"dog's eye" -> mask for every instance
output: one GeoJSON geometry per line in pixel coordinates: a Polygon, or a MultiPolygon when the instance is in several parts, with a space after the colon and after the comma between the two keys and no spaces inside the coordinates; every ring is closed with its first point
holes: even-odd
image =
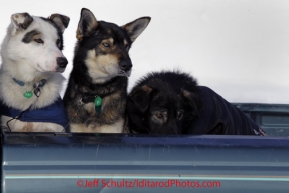
{"type": "Polygon", "coordinates": [[[34,41],[38,43],[42,43],[43,45],[44,41],[41,39],[34,39],[34,41]]]}
{"type": "Polygon", "coordinates": [[[183,118],[184,111],[183,110],[179,110],[177,113],[177,119],[180,120],[183,118]]]}
{"type": "Polygon", "coordinates": [[[158,112],[157,111],[156,116],[157,118],[162,119],[164,118],[164,115],[162,113],[158,112]]]}
{"type": "Polygon", "coordinates": [[[153,112],[152,121],[157,123],[159,124],[163,124],[167,122],[168,114],[167,114],[168,112],[164,110],[158,110],[153,112]]]}
{"type": "Polygon", "coordinates": [[[103,43],[104,48],[105,47],[109,47],[110,45],[107,43],[103,43]]]}
{"type": "Polygon", "coordinates": [[[57,45],[60,44],[60,39],[57,39],[56,42],[57,45]]]}

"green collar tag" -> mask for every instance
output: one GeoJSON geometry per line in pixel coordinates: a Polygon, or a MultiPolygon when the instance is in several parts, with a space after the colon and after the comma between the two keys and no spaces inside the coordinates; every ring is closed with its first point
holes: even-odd
{"type": "Polygon", "coordinates": [[[31,98],[33,95],[32,91],[28,91],[26,92],[22,95],[26,98],[31,98]]]}
{"type": "Polygon", "coordinates": [[[97,96],[95,99],[94,104],[95,102],[95,110],[97,113],[101,113],[101,107],[102,101],[101,97],[97,96]]]}

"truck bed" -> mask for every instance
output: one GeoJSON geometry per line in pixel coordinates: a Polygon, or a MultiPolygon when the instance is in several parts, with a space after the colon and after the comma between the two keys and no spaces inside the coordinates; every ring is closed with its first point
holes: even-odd
{"type": "Polygon", "coordinates": [[[275,135],[267,137],[251,136],[223,136],[211,135],[189,136],[168,136],[121,134],[80,134],[58,133],[2,133],[2,169],[1,184],[3,193],[64,192],[169,192],[260,192],[289,192],[289,140],[287,136],[289,125],[288,105],[249,104],[239,103],[235,105],[256,121],[267,133],[275,135]]]}

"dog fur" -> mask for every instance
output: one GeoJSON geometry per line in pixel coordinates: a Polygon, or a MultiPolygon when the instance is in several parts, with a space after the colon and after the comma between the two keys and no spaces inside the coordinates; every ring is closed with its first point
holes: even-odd
{"type": "MultiPolygon", "coordinates": [[[[65,69],[68,62],[62,53],[63,45],[63,38],[62,34],[69,23],[69,17],[58,14],[53,14],[48,18],[32,16],[27,13],[16,13],[11,16],[11,21],[1,47],[1,51],[2,63],[0,71],[0,104],[5,105],[9,108],[16,109],[20,111],[24,111],[38,109],[51,105],[60,97],[59,92],[62,88],[62,83],[64,78],[61,74],[65,69]],[[35,91],[35,84],[44,79],[46,81],[44,86],[39,88],[38,98],[35,93],[30,98],[26,98],[22,95],[28,91],[35,91]]],[[[11,131],[23,132],[27,131],[32,132],[61,131],[64,129],[61,125],[49,122],[27,122],[21,121],[14,117],[1,116],[1,125],[6,127],[9,121],[9,127],[11,131]]]]}
{"type": "Polygon", "coordinates": [[[200,134],[255,135],[267,135],[263,130],[240,110],[228,102],[209,88],[197,85],[197,81],[190,75],[179,71],[152,72],[140,80],[134,87],[128,96],[127,106],[128,122],[129,131],[133,133],[160,134],[200,134]]]}
{"type": "Polygon", "coordinates": [[[68,86],[65,93],[64,102],[67,112],[68,118],[70,122],[70,132],[89,132],[112,133],[122,133],[124,125],[128,78],[131,72],[132,63],[128,53],[132,44],[136,39],[144,30],[150,22],[150,17],[143,17],[120,27],[115,24],[96,20],[95,16],[90,10],[83,8],[81,11],[81,15],[77,30],[76,36],[78,41],[76,45],[72,71],[70,75],[68,86]],[[98,95],[102,99],[102,103],[97,112],[94,101],[98,95]]]}

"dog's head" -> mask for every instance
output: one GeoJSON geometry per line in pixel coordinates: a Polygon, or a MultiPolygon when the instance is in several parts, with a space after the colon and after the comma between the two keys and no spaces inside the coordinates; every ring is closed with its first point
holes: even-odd
{"type": "Polygon", "coordinates": [[[75,51],[74,66],[80,70],[86,69],[93,83],[102,83],[116,76],[129,76],[131,72],[132,63],[128,53],[132,44],[136,39],[145,29],[150,21],[150,17],[143,17],[129,23],[120,27],[115,24],[102,21],[98,21],[90,10],[83,8],[81,12],[81,17],[78,25],[76,38],[78,39],[77,45],[75,51]],[[83,65],[84,62],[84,66],[75,66],[78,65],[83,65]]]}
{"type": "Polygon", "coordinates": [[[8,28],[8,32],[3,42],[2,47],[2,57],[4,61],[9,61],[9,64],[15,64],[23,66],[25,65],[25,68],[32,68],[37,71],[42,72],[63,72],[65,69],[68,62],[62,53],[63,45],[63,38],[62,34],[69,23],[69,18],[63,15],[57,14],[53,14],[48,18],[44,18],[40,17],[32,16],[27,13],[16,13],[11,16],[11,23],[8,28]]]}
{"type": "Polygon", "coordinates": [[[139,87],[135,87],[129,95],[127,103],[127,112],[129,119],[129,124],[130,130],[139,133],[164,134],[182,134],[185,130],[189,128],[190,124],[194,119],[198,117],[199,105],[199,99],[197,94],[190,92],[186,90],[180,89],[180,93],[176,94],[170,86],[163,84],[161,90],[159,85],[157,89],[146,84],[139,87]]]}

